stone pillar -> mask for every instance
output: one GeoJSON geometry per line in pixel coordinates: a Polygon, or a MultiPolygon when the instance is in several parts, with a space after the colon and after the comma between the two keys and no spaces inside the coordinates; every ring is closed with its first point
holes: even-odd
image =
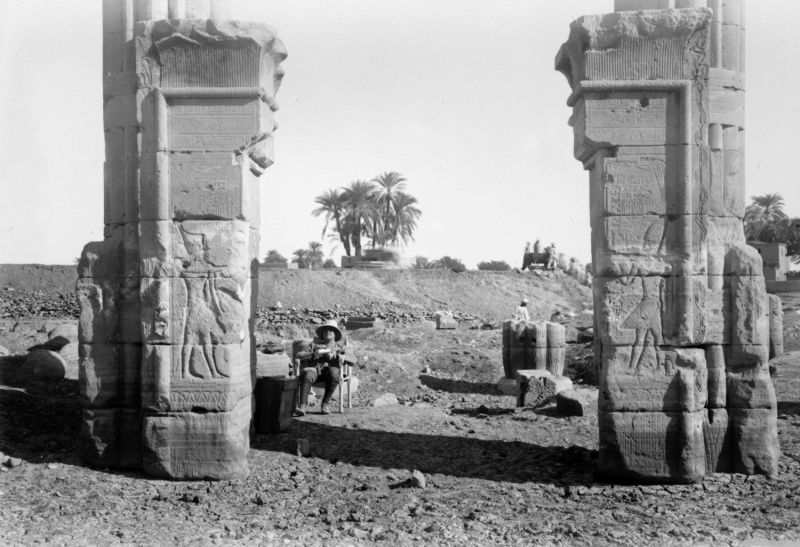
{"type": "Polygon", "coordinates": [[[278,108],[274,98],[283,75],[280,63],[287,55],[273,28],[266,25],[231,21],[227,0],[103,0],[104,15],[105,240],[86,245],[79,266],[81,367],[80,386],[86,408],[83,419],[83,459],[97,466],[140,468],[159,477],[182,479],[246,478],[255,366],[253,311],[257,296],[259,221],[259,177],[272,161],[273,112],[278,108]]]}
{"type": "Polygon", "coordinates": [[[744,151],[743,0],[649,0],[615,0],[615,14],[585,16],[572,23],[570,37],[556,57],[556,69],[565,74],[573,91],[567,103],[574,109],[570,122],[575,134],[575,156],[590,173],[590,203],[596,348],[600,374],[600,469],[611,475],[667,482],[699,481],[706,472],[776,473],[779,450],[776,427],[776,400],[768,372],[768,305],[758,252],[745,244],[742,223],[744,208],[744,151]]]}

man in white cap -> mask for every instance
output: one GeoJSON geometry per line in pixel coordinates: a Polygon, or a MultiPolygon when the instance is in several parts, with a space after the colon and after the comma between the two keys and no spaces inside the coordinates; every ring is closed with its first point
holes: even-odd
{"type": "Polygon", "coordinates": [[[302,416],[306,414],[306,404],[312,385],[319,379],[325,381],[325,390],[322,401],[321,408],[321,414],[330,414],[329,405],[330,400],[340,380],[340,369],[342,357],[346,352],[346,341],[342,342],[343,337],[336,320],[332,319],[319,326],[316,331],[317,337],[313,342],[310,351],[297,352],[296,359],[304,360],[300,376],[301,385],[300,392],[300,403],[296,411],[297,415],[302,416]]]}
{"type": "Polygon", "coordinates": [[[528,302],[529,302],[527,298],[523,298],[520,304],[516,309],[513,316],[513,320],[519,320],[530,321],[529,312],[527,306],[528,302]]]}

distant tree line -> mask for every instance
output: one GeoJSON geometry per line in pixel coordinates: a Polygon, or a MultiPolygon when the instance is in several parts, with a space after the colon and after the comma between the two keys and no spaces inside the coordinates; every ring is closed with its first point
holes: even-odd
{"type": "Polygon", "coordinates": [[[800,218],[789,218],[783,210],[784,201],[781,195],[777,193],[751,197],[752,203],[746,207],[744,218],[744,232],[747,240],[766,243],[785,243],[787,247],[787,254],[794,263],[800,263],[800,218]]]}
{"type": "MultiPolygon", "coordinates": [[[[310,269],[319,268],[328,269],[337,267],[336,263],[332,258],[324,259],[324,255],[322,251],[322,244],[318,242],[309,242],[308,248],[301,248],[294,251],[291,263],[298,263],[298,268],[303,269],[310,269]]],[[[264,260],[264,264],[285,264],[289,261],[276,250],[269,250],[264,260]]]]}
{"type": "Polygon", "coordinates": [[[364,239],[369,240],[369,244],[374,247],[404,245],[412,238],[422,211],[417,206],[418,200],[405,191],[406,181],[401,174],[394,172],[386,172],[369,181],[357,180],[342,188],[329,189],[315,198],[315,203],[320,206],[311,212],[316,217],[324,215],[325,225],[322,231],[323,239],[330,228],[329,239],[333,242],[341,243],[347,256],[360,256],[364,239]]]}

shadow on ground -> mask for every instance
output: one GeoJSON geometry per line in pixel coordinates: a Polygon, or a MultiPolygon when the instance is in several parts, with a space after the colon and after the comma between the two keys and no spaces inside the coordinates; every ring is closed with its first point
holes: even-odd
{"type": "Polygon", "coordinates": [[[473,394],[484,394],[502,396],[497,390],[496,384],[484,382],[471,382],[460,380],[439,378],[429,375],[423,374],[418,377],[422,384],[434,390],[439,390],[450,393],[473,394]]]}
{"type": "Polygon", "coordinates": [[[252,449],[282,452],[294,452],[297,438],[309,439],[311,448],[310,457],[336,462],[341,461],[352,465],[390,469],[416,469],[426,474],[520,483],[535,482],[555,484],[559,486],[580,486],[592,483],[592,459],[596,456],[596,452],[577,446],[544,446],[518,441],[485,440],[468,437],[354,429],[298,420],[287,433],[260,437],[258,442],[252,442],[252,449]]]}

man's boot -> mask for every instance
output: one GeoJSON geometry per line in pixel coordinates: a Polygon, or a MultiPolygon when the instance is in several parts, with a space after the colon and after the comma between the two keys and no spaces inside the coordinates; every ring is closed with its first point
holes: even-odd
{"type": "Polygon", "coordinates": [[[301,404],[296,408],[295,412],[296,416],[301,417],[306,415],[306,411],[305,406],[307,405],[301,404]]]}
{"type": "Polygon", "coordinates": [[[321,407],[321,414],[327,415],[332,413],[331,412],[329,408],[329,402],[322,402],[321,407]]]}

